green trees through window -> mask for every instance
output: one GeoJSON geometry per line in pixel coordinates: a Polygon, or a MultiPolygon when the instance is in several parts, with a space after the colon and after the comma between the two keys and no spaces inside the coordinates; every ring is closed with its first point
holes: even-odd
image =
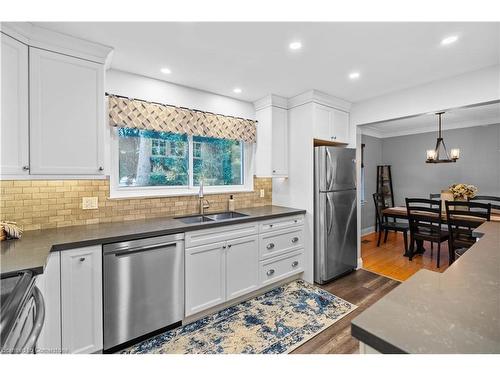
{"type": "Polygon", "coordinates": [[[206,137],[190,136],[182,134],[125,128],[119,128],[118,132],[119,144],[119,186],[196,186],[203,180],[204,185],[243,185],[243,143],[238,141],[206,137]],[[193,166],[190,180],[189,165],[193,166]]]}

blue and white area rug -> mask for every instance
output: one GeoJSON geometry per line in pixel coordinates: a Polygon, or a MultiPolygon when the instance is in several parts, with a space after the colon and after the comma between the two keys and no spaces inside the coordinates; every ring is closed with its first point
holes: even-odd
{"type": "Polygon", "coordinates": [[[155,353],[176,354],[273,354],[288,353],[296,348],[354,310],[356,306],[315,286],[301,280],[297,280],[276,288],[262,295],[168,332],[159,335],[135,345],[121,352],[132,354],[151,354],[155,353]]]}

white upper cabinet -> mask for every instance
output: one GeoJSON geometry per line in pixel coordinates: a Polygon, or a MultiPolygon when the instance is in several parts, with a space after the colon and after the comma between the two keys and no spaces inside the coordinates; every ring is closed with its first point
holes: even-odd
{"type": "Polygon", "coordinates": [[[30,80],[30,168],[31,174],[42,175],[99,175],[103,173],[104,97],[104,68],[101,64],[57,53],[30,47],[29,52],[30,64],[29,68],[30,80]]]}
{"type": "Polygon", "coordinates": [[[314,138],[327,141],[349,143],[349,113],[320,104],[315,103],[314,108],[314,138]]]}
{"type": "Polygon", "coordinates": [[[272,145],[271,162],[272,176],[279,177],[286,177],[288,174],[288,135],[287,114],[287,110],[276,107],[272,107],[272,145]]]}
{"type": "Polygon", "coordinates": [[[1,38],[1,128],[0,136],[1,142],[1,171],[2,175],[29,175],[29,167],[28,134],[29,123],[28,106],[28,46],[2,33],[1,38]]]}
{"type": "Polygon", "coordinates": [[[280,98],[274,95],[271,95],[260,100],[255,103],[256,110],[257,128],[256,161],[255,175],[258,177],[288,177],[288,115],[286,107],[286,99],[280,98]]]}

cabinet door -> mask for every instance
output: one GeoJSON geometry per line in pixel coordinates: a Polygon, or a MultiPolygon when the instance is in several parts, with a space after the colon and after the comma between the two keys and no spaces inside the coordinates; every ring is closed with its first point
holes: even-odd
{"type": "Polygon", "coordinates": [[[335,141],[349,143],[349,113],[343,111],[337,110],[333,110],[332,134],[335,141]]]}
{"type": "Polygon", "coordinates": [[[185,259],[185,306],[186,316],[188,316],[224,302],[225,298],[225,241],[196,247],[186,250],[185,259]]]}
{"type": "Polygon", "coordinates": [[[315,105],[314,120],[314,138],[329,141],[333,140],[332,131],[333,115],[332,108],[318,104],[315,105]]]}
{"type": "Polygon", "coordinates": [[[62,347],[63,353],[91,353],[102,350],[103,333],[102,328],[102,249],[100,245],[88,247],[61,252],[61,309],[62,331],[62,347]]]}
{"type": "Polygon", "coordinates": [[[1,143],[1,171],[3,175],[27,175],[29,172],[28,148],[29,140],[28,135],[29,119],[28,96],[28,46],[4,34],[1,34],[1,129],[0,135],[1,143]]]}
{"type": "Polygon", "coordinates": [[[37,342],[36,351],[38,353],[56,354],[61,352],[61,324],[60,277],[60,252],[51,252],[43,273],[37,276],[36,281],[36,285],[40,290],[44,299],[45,307],[45,318],[43,327],[37,342]]]}
{"type": "Polygon", "coordinates": [[[288,176],[288,136],[287,113],[285,109],[274,107],[272,109],[272,159],[272,176],[288,176]]]}
{"type": "Polygon", "coordinates": [[[103,165],[103,150],[102,137],[104,130],[104,114],[103,65],[48,51],[29,47],[30,69],[30,159],[31,174],[76,175],[98,175],[103,173],[100,169],[103,165]]]}
{"type": "Polygon", "coordinates": [[[258,236],[251,236],[227,241],[226,258],[226,301],[256,290],[259,284],[259,257],[258,236]]]}

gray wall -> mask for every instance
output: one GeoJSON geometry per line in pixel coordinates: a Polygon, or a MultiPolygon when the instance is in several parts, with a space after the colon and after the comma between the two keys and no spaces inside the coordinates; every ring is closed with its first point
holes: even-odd
{"type": "MultiPolygon", "coordinates": [[[[404,197],[428,197],[429,193],[437,193],[454,183],[468,183],[477,186],[480,194],[500,196],[500,124],[449,130],[443,132],[443,138],[448,149],[459,147],[461,152],[460,158],[456,163],[434,164],[425,164],[426,150],[434,147],[436,139],[436,132],[401,136],[376,140],[381,142],[381,156],[380,163],[376,162],[378,153],[377,142],[373,141],[373,137],[362,136],[362,140],[366,144],[365,155],[368,155],[370,144],[373,148],[373,162],[369,162],[365,156],[366,173],[365,198],[368,200],[370,190],[375,191],[377,164],[387,164],[391,165],[396,205],[404,205],[404,197]]],[[[370,199],[362,209],[362,230],[373,226],[373,204],[370,199]]]]}
{"type": "Polygon", "coordinates": [[[382,140],[371,136],[363,135],[360,140],[365,144],[364,152],[365,194],[365,201],[362,205],[361,211],[362,215],[361,222],[361,226],[362,230],[369,231],[369,228],[374,226],[375,211],[372,196],[372,194],[376,192],[376,166],[382,164],[382,140]]]}

